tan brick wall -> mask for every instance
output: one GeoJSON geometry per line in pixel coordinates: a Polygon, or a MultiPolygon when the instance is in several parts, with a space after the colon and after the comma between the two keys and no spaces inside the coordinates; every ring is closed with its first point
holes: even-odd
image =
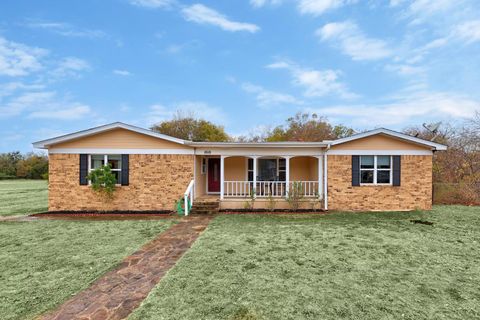
{"type": "Polygon", "coordinates": [[[351,155],[328,155],[328,205],[330,210],[373,211],[389,211],[402,210],[431,209],[432,201],[432,156],[401,156],[401,186],[397,187],[389,186],[362,186],[352,187],[351,155]]]}
{"type": "Polygon", "coordinates": [[[173,210],[175,201],[181,197],[193,177],[193,155],[130,155],[129,164],[129,186],[119,186],[115,192],[115,197],[111,203],[105,203],[93,192],[89,186],[79,186],[79,154],[50,154],[49,159],[49,211],[113,210],[130,210],[134,211],[153,210],[173,210]]]}

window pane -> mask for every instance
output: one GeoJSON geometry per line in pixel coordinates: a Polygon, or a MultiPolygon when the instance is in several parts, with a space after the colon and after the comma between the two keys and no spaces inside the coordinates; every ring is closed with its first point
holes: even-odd
{"type": "Polygon", "coordinates": [[[248,170],[253,170],[253,159],[250,159],[249,157],[248,162],[248,170]]]}
{"type": "Polygon", "coordinates": [[[112,171],[112,173],[115,177],[117,182],[117,184],[121,184],[121,172],[117,171],[112,171]]]}
{"type": "Polygon", "coordinates": [[[259,159],[258,166],[259,164],[259,173],[260,181],[273,181],[276,179],[277,173],[277,161],[274,159],[259,159]]]}
{"type": "Polygon", "coordinates": [[[286,181],[286,175],[285,171],[280,171],[279,174],[279,181],[286,181]]]}
{"type": "Polygon", "coordinates": [[[104,159],[104,155],[91,155],[91,169],[95,169],[99,168],[103,166],[104,159]]]}
{"type": "Polygon", "coordinates": [[[390,169],[390,156],[377,156],[377,169],[390,169]]]}
{"type": "Polygon", "coordinates": [[[374,177],[374,171],[372,170],[362,170],[361,173],[361,183],[373,183],[374,177]]]}
{"type": "Polygon", "coordinates": [[[121,169],[121,156],[119,155],[108,155],[108,164],[110,165],[111,169],[121,169]]]}
{"type": "Polygon", "coordinates": [[[286,170],[286,159],[279,159],[279,170],[286,170]]]}
{"type": "Polygon", "coordinates": [[[248,171],[248,181],[253,181],[253,171],[248,171]]]}
{"type": "Polygon", "coordinates": [[[382,170],[378,170],[377,173],[377,183],[382,184],[389,184],[390,182],[390,171],[382,170]]]}
{"type": "Polygon", "coordinates": [[[366,169],[373,169],[374,167],[374,156],[361,156],[360,159],[361,168],[366,169]]]}

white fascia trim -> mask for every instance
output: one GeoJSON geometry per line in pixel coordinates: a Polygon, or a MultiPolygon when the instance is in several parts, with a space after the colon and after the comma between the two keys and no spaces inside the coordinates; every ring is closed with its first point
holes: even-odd
{"type": "Polygon", "coordinates": [[[49,154],[161,154],[184,155],[194,155],[194,149],[115,149],[93,148],[53,148],[49,150],[49,154]]]}
{"type": "Polygon", "coordinates": [[[428,150],[328,150],[327,153],[329,155],[432,155],[434,151],[428,150]]]}
{"type": "Polygon", "coordinates": [[[314,157],[323,155],[324,151],[319,148],[315,149],[305,150],[294,149],[276,150],[272,150],[259,148],[243,149],[213,149],[197,148],[195,152],[196,155],[211,156],[213,155],[218,156],[224,156],[229,157],[238,156],[253,157],[276,156],[310,156],[314,157]]]}
{"type": "Polygon", "coordinates": [[[378,134],[383,134],[395,137],[400,139],[410,141],[422,145],[428,146],[433,148],[437,150],[447,150],[447,146],[429,141],[415,137],[391,130],[383,128],[377,129],[361,133],[348,137],[330,141],[327,141],[332,145],[336,145],[363,138],[378,134]]]}
{"type": "Polygon", "coordinates": [[[269,142],[247,143],[223,142],[187,142],[186,145],[202,148],[255,148],[287,148],[285,147],[294,148],[303,148],[308,147],[321,148],[325,148],[328,144],[321,142],[269,142]]]}
{"type": "Polygon", "coordinates": [[[161,139],[173,142],[180,144],[186,144],[187,141],[162,134],[146,129],[142,128],[119,122],[113,123],[97,127],[57,137],[50,139],[43,140],[33,143],[34,148],[39,148],[43,149],[48,147],[50,145],[68,141],[84,137],[103,132],[119,128],[125,129],[131,131],[161,139]]]}

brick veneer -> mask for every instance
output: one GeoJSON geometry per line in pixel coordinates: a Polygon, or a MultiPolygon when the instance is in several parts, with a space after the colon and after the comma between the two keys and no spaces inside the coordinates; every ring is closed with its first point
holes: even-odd
{"type": "Polygon", "coordinates": [[[49,211],[111,210],[130,210],[135,211],[158,210],[172,210],[176,201],[181,197],[193,177],[193,155],[130,155],[129,164],[129,186],[119,186],[115,192],[114,200],[110,203],[105,203],[93,192],[89,186],[80,186],[79,181],[79,154],[49,154],[49,211]]]}
{"type": "Polygon", "coordinates": [[[431,209],[432,203],[432,156],[401,156],[401,186],[397,187],[389,186],[362,186],[352,187],[352,174],[351,170],[352,162],[352,156],[338,155],[328,155],[328,204],[330,210],[373,211],[389,211],[402,210],[431,209]]]}

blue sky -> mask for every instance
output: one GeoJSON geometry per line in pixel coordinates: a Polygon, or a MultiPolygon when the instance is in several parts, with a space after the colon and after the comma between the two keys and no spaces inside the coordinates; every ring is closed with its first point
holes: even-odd
{"type": "Polygon", "coordinates": [[[3,1],[0,6],[0,152],[13,150],[30,151],[33,141],[116,121],[121,121],[144,127],[171,117],[176,110],[193,111],[196,115],[225,126],[229,134],[240,135],[283,123],[285,119],[299,111],[317,112],[335,123],[341,123],[359,129],[369,129],[381,126],[399,130],[409,125],[435,121],[461,121],[472,116],[480,107],[480,2],[476,0],[233,0],[226,1],[134,0],[31,1],[3,1]]]}

